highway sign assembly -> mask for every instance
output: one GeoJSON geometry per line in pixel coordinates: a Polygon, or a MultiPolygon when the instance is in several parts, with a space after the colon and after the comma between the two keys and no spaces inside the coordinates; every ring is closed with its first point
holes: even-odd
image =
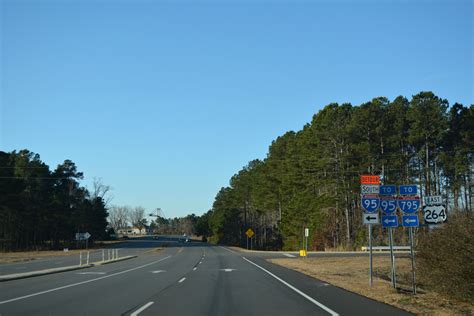
{"type": "Polygon", "coordinates": [[[446,209],[444,205],[425,205],[423,208],[423,213],[425,222],[431,224],[436,224],[445,222],[447,220],[446,209]]]}
{"type": "Polygon", "coordinates": [[[375,214],[363,214],[363,224],[367,225],[372,224],[379,224],[379,214],[377,213],[373,213],[375,214]]]}
{"type": "Polygon", "coordinates": [[[419,220],[418,215],[403,215],[402,218],[402,226],[407,227],[419,227],[419,220]]]}
{"type": "Polygon", "coordinates": [[[385,227],[398,227],[398,216],[396,215],[383,215],[382,218],[382,226],[385,227]]]}

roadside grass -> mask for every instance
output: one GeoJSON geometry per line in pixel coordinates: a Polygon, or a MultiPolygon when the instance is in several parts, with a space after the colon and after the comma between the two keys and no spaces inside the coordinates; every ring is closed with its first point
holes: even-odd
{"type": "MultiPolygon", "coordinates": [[[[30,251],[1,252],[0,253],[0,264],[4,264],[21,262],[25,262],[47,257],[53,257],[73,255],[79,254],[80,251],[84,251],[86,249],[71,249],[67,251],[61,250],[52,250],[30,251]]],[[[90,251],[96,250],[102,248],[108,248],[112,247],[117,244],[123,243],[123,241],[116,240],[118,241],[101,241],[94,243],[93,247],[88,247],[90,251]]]]}
{"type": "Polygon", "coordinates": [[[374,274],[373,287],[369,286],[369,257],[333,258],[308,258],[288,259],[284,258],[268,259],[268,261],[303,273],[336,286],[367,297],[396,307],[418,315],[434,315],[438,316],[453,315],[474,315],[474,303],[457,301],[425,288],[421,284],[417,288],[417,295],[411,295],[411,258],[396,258],[397,290],[392,288],[390,278],[390,257],[373,257],[374,274]]]}

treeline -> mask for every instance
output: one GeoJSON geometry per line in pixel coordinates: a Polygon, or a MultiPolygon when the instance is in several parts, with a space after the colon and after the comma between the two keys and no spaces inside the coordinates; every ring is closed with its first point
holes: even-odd
{"type": "MultiPolygon", "coordinates": [[[[443,195],[448,202],[448,210],[472,211],[474,160],[474,106],[467,107],[457,103],[449,107],[448,101],[428,92],[421,92],[409,100],[401,95],[392,101],[384,97],[379,97],[358,106],[348,104],[329,104],[320,111],[298,132],[289,131],[272,142],[265,160],[253,160],[230,179],[230,185],[221,189],[216,196],[212,209],[198,220],[199,231],[215,242],[242,246],[246,245],[245,231],[251,227],[255,233],[254,247],[266,249],[298,249],[302,243],[303,227],[310,228],[310,249],[342,248],[351,249],[366,243],[366,230],[361,223],[360,190],[359,175],[364,174],[380,174],[384,184],[418,184],[421,188],[421,195],[443,195]]],[[[387,241],[379,226],[374,232],[377,243],[382,244],[387,241]]],[[[404,243],[405,234],[403,229],[396,229],[396,241],[404,243]]]]}
{"type": "Polygon", "coordinates": [[[55,249],[74,246],[75,232],[88,232],[92,235],[91,241],[106,238],[107,218],[106,202],[103,196],[109,188],[95,181],[93,192],[89,192],[86,188],[80,186],[79,182],[83,177],[83,173],[77,171],[76,165],[71,160],[66,160],[53,170],[41,160],[39,155],[26,150],[21,150],[8,153],[0,151],[0,249],[4,251],[26,249],[55,249]]]}

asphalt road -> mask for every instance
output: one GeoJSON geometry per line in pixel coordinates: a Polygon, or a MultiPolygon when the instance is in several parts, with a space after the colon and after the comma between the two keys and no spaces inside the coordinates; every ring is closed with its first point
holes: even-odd
{"type": "Polygon", "coordinates": [[[140,255],[134,259],[86,269],[5,282],[0,283],[0,315],[202,315],[377,315],[402,315],[407,313],[384,304],[376,302],[327,284],[291,270],[268,263],[260,255],[233,251],[227,248],[199,243],[185,243],[171,242],[170,246],[159,252],[142,250],[153,248],[156,244],[151,240],[143,240],[140,248],[132,242],[124,244],[123,248],[141,249],[140,255]]]}

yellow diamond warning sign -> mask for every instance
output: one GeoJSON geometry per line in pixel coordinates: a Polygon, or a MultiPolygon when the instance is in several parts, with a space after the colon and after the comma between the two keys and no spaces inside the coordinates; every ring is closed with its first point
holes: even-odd
{"type": "Polygon", "coordinates": [[[253,238],[252,237],[254,234],[253,230],[250,228],[246,231],[245,235],[246,234],[249,238],[253,238]]]}

